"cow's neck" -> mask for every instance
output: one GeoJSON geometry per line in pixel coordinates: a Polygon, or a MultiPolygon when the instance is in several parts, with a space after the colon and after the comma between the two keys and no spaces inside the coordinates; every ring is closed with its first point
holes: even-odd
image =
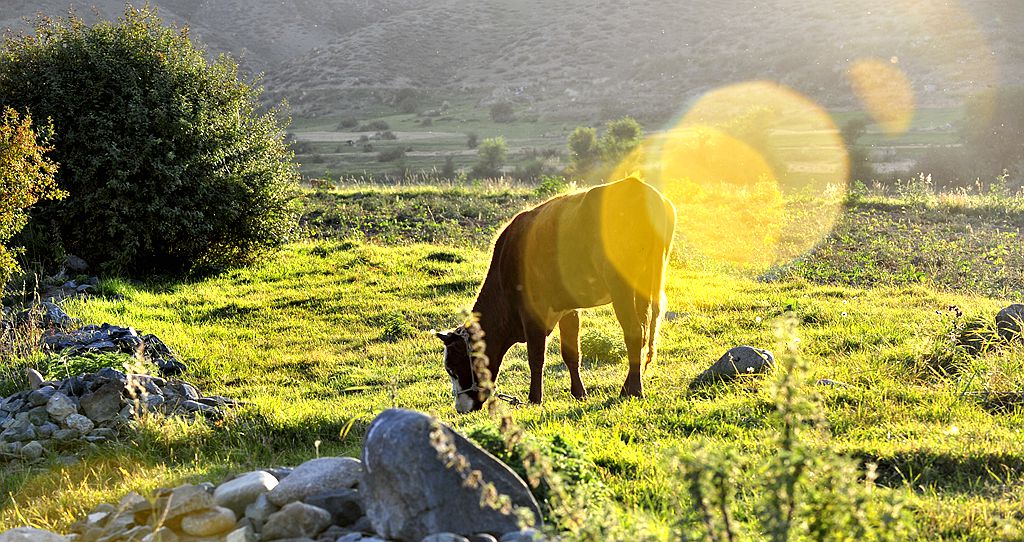
{"type": "Polygon", "coordinates": [[[522,326],[511,306],[507,302],[507,297],[489,287],[486,280],[472,311],[478,315],[480,327],[484,333],[485,351],[489,361],[492,378],[496,379],[498,371],[505,355],[512,345],[522,341],[522,326]]]}

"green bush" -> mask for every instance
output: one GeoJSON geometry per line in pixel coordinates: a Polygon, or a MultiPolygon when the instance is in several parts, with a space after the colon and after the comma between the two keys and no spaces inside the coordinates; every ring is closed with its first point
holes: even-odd
{"type": "Polygon", "coordinates": [[[482,141],[478,149],[478,162],[473,168],[471,175],[476,178],[480,178],[497,177],[501,176],[501,169],[504,165],[507,158],[508,147],[504,138],[499,136],[495,138],[487,138],[482,141]]]}
{"type": "Polygon", "coordinates": [[[89,26],[78,18],[38,20],[35,35],[8,36],[0,53],[0,103],[52,119],[55,132],[53,157],[62,167],[56,179],[71,196],[65,200],[41,205],[31,213],[34,229],[60,240],[65,248],[107,271],[131,274],[184,272],[246,264],[284,242],[294,226],[293,188],[298,178],[277,112],[258,113],[259,90],[238,79],[236,63],[224,56],[212,63],[189,40],[186,31],[164,26],[154,10],[127,8],[122,20],[89,26]]]}
{"type": "Polygon", "coordinates": [[[499,123],[508,123],[515,120],[515,112],[512,104],[505,102],[494,103],[490,109],[490,116],[493,121],[499,123]]]}
{"type": "Polygon", "coordinates": [[[55,177],[57,166],[44,155],[51,149],[40,143],[32,126],[31,116],[20,116],[14,109],[4,108],[0,113],[0,286],[6,283],[10,276],[19,269],[15,256],[16,251],[4,245],[24,226],[28,219],[26,209],[41,199],[60,199],[65,194],[56,188],[55,177]]]}

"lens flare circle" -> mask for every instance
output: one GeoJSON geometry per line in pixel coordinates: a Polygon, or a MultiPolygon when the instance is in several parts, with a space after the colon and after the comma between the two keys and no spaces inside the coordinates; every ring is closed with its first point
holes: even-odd
{"type": "Polygon", "coordinates": [[[855,61],[847,71],[847,76],[855,92],[875,122],[879,124],[888,136],[893,137],[904,134],[909,128],[914,115],[915,97],[910,80],[896,62],[873,58],[868,58],[855,61]]]}
{"type": "Polygon", "coordinates": [[[614,172],[619,177],[636,171],[665,194],[677,209],[677,238],[685,253],[697,253],[712,261],[757,272],[792,259],[813,247],[831,230],[841,212],[849,168],[847,152],[839,131],[828,113],[817,104],[787,87],[768,81],[752,81],[713,90],[697,100],[676,125],[645,140],[614,172]]]}

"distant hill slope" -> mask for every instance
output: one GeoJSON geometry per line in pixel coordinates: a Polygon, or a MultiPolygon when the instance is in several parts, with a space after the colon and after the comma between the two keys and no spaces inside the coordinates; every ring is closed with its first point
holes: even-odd
{"type": "MultiPolygon", "coordinates": [[[[439,100],[469,96],[488,101],[509,100],[533,106],[539,114],[579,118],[629,113],[660,117],[679,110],[687,100],[718,86],[751,79],[770,79],[786,84],[827,105],[841,108],[855,103],[845,74],[851,63],[866,56],[892,60],[907,73],[920,105],[958,104],[963,95],[991,85],[1024,83],[1024,13],[1017,0],[965,0],[959,4],[945,0],[837,0],[833,2],[804,2],[793,0],[756,0],[671,2],[662,0],[583,1],[348,0],[158,0],[165,19],[188,23],[212,51],[228,51],[241,57],[244,69],[264,73],[269,99],[287,99],[298,115],[338,115],[383,100],[396,89],[415,88],[439,100]]],[[[5,0],[0,27],[16,26],[20,17],[40,10],[53,15],[66,10],[67,0],[5,0]]],[[[121,10],[121,0],[72,2],[80,6],[95,4],[104,17],[116,16],[121,10]]]]}

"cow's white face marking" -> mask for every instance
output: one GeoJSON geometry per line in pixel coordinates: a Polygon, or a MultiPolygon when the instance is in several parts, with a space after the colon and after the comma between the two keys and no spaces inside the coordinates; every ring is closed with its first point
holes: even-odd
{"type": "Polygon", "coordinates": [[[456,397],[455,404],[456,411],[461,414],[468,413],[472,411],[474,404],[472,399],[466,394],[461,394],[456,397]]]}

